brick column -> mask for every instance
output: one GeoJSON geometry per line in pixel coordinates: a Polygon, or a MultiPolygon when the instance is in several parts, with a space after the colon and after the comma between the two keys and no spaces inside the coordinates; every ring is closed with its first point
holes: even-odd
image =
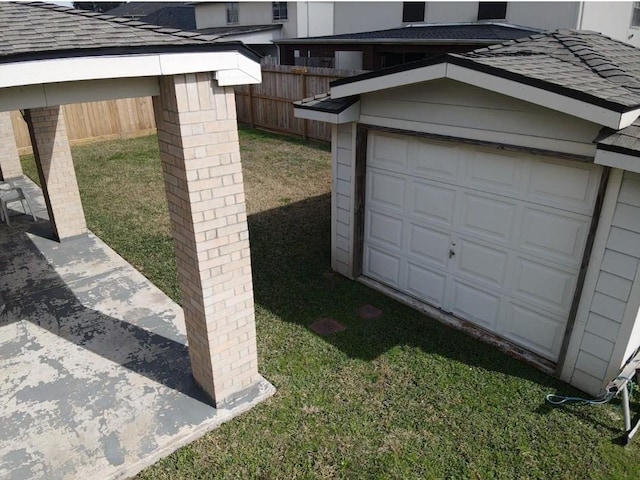
{"type": "Polygon", "coordinates": [[[217,408],[229,407],[252,393],[261,378],[258,374],[253,294],[249,244],[243,181],[240,159],[234,93],[232,88],[219,87],[210,72],[160,77],[160,97],[154,97],[154,107],[179,278],[182,306],[184,310],[193,375],[196,381],[211,399],[217,408]]]}
{"type": "Polygon", "coordinates": [[[30,109],[26,111],[26,117],[37,167],[54,235],[59,240],[86,233],[87,229],[71,154],[62,112],[59,106],[30,109]]]}
{"type": "Polygon", "coordinates": [[[0,112],[0,178],[7,180],[17,177],[21,177],[23,173],[21,165],[15,140],[14,132],[11,120],[10,112],[0,112]]]}

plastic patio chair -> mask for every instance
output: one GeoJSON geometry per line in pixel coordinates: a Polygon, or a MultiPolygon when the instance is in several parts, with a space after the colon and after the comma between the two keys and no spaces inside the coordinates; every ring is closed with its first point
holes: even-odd
{"type": "Polygon", "coordinates": [[[0,221],[3,220],[9,225],[10,225],[9,215],[7,206],[9,203],[20,202],[26,215],[28,211],[36,222],[37,220],[29,203],[23,192],[22,188],[15,186],[10,180],[5,182],[0,182],[0,221]]]}

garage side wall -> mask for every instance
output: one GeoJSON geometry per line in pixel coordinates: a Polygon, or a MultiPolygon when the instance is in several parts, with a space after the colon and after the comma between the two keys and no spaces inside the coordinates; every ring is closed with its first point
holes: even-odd
{"type": "Polygon", "coordinates": [[[608,188],[618,192],[614,208],[608,207],[611,213],[607,214],[604,206],[599,228],[608,229],[604,236],[606,240],[599,253],[595,248],[591,259],[596,270],[584,285],[583,300],[589,306],[584,315],[579,312],[574,333],[575,338],[570,345],[562,377],[573,385],[595,396],[600,394],[604,386],[619,374],[621,367],[640,345],[640,331],[637,327],[640,298],[632,293],[639,288],[638,268],[640,264],[640,175],[613,170],[608,188]],[[601,258],[600,266],[596,263],[601,258]]]}
{"type": "Polygon", "coordinates": [[[355,124],[335,125],[332,130],[332,247],[332,270],[352,279],[353,263],[354,215],[354,189],[355,167],[355,124]]]}
{"type": "Polygon", "coordinates": [[[595,151],[593,140],[600,130],[600,126],[545,108],[448,79],[435,81],[361,96],[361,123],[385,127],[501,144],[505,144],[577,155],[583,155],[593,158],[595,151]]]}

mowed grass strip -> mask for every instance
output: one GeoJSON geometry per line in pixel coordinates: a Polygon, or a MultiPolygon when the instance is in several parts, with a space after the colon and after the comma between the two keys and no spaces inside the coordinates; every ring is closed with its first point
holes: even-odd
{"type": "MultiPolygon", "coordinates": [[[[625,448],[616,443],[621,433],[622,418],[619,402],[597,407],[579,406],[552,409],[543,403],[546,393],[581,395],[567,385],[358,284],[330,272],[330,155],[327,147],[242,128],[240,139],[247,198],[255,294],[260,372],[279,389],[273,398],[157,463],[137,476],[141,479],[175,479],[412,478],[545,479],[638,478],[640,474],[640,439],[625,448]],[[318,337],[307,328],[315,319],[331,317],[347,327],[345,331],[328,337],[318,337]],[[385,312],[379,319],[363,321],[356,316],[356,308],[369,302],[385,312]]],[[[176,274],[155,136],[81,146],[72,150],[89,227],[174,299],[178,299],[176,274]]],[[[33,160],[25,157],[24,170],[34,179],[33,160]]],[[[640,409],[636,398],[631,408],[640,409]]]]}

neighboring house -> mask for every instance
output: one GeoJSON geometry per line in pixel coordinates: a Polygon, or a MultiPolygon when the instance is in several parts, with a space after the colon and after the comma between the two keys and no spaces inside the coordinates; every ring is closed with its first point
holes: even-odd
{"type": "MultiPolygon", "coordinates": [[[[254,48],[274,56],[279,55],[272,43],[288,39],[341,35],[392,29],[413,24],[424,24],[498,22],[544,30],[554,30],[560,28],[596,31],[617,39],[640,47],[640,7],[638,2],[409,2],[302,2],[236,2],[196,3],[195,8],[197,29],[236,25],[240,26],[261,25],[283,25],[278,29],[265,31],[254,48]]],[[[332,56],[333,48],[322,49],[314,41],[312,49],[288,49],[282,56],[288,64],[297,63],[290,58],[309,56],[309,50],[317,52],[318,63],[328,64],[326,58],[332,56]]],[[[334,62],[336,66],[348,60],[353,68],[359,68],[356,60],[350,52],[355,50],[349,46],[341,59],[336,56],[334,62]]]]}
{"type": "Polygon", "coordinates": [[[326,36],[275,40],[280,52],[280,64],[291,65],[363,70],[374,70],[420,60],[444,53],[460,53],[509,40],[522,38],[540,31],[532,28],[496,23],[460,23],[456,24],[428,24],[411,25],[394,29],[326,36]]]}
{"type": "Polygon", "coordinates": [[[564,30],[497,45],[464,54],[452,54],[332,82],[330,97],[303,100],[295,105],[296,117],[332,123],[332,268],[346,277],[360,280],[439,319],[477,333],[523,355],[547,371],[596,396],[640,347],[640,50],[596,33],[564,30]]]}

